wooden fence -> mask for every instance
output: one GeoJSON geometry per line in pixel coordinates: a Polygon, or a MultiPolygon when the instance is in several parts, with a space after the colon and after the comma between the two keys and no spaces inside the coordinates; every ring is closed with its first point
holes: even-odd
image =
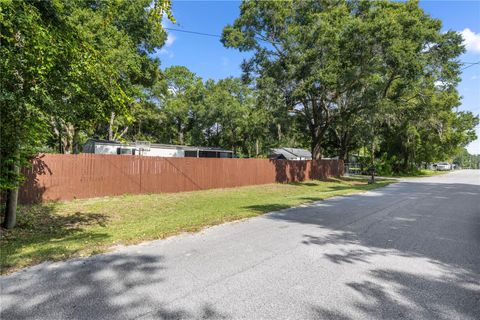
{"type": "Polygon", "coordinates": [[[129,194],[176,192],[265,184],[278,182],[282,183],[312,179],[322,179],[332,176],[339,176],[343,174],[343,160],[297,161],[259,159],[184,158],[147,157],[135,156],[85,154],[73,155],[53,154],[39,155],[33,162],[32,167],[24,170],[26,180],[19,193],[19,202],[24,204],[60,200],[129,194]]]}

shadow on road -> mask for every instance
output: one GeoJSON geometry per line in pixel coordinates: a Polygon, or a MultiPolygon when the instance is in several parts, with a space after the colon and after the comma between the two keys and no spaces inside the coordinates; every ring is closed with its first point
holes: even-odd
{"type": "MultiPolygon", "coordinates": [[[[472,278],[467,278],[463,272],[454,273],[447,277],[429,278],[407,272],[394,271],[387,269],[375,269],[369,272],[372,280],[345,283],[347,288],[356,292],[361,298],[351,306],[360,314],[376,319],[478,319],[478,311],[479,296],[478,283],[472,278]],[[388,287],[396,290],[387,289],[388,287]]],[[[329,310],[316,305],[313,309],[314,319],[356,319],[355,316],[347,315],[339,310],[329,310]]]]}
{"type": "Polygon", "coordinates": [[[323,257],[332,263],[340,266],[361,264],[360,269],[367,269],[366,279],[343,283],[344,289],[353,293],[359,299],[342,308],[330,309],[319,306],[312,306],[312,319],[355,319],[359,317],[382,319],[398,318],[435,319],[477,319],[480,314],[480,186],[471,184],[404,182],[371,192],[367,195],[355,195],[313,204],[307,208],[286,210],[270,215],[271,219],[318,226],[319,234],[304,234],[302,244],[310,246],[320,246],[323,257]]]}
{"type": "MultiPolygon", "coordinates": [[[[325,304],[310,305],[311,318],[351,320],[361,318],[390,319],[477,319],[480,312],[480,212],[479,204],[480,186],[467,184],[414,182],[403,182],[363,194],[331,199],[299,208],[286,209],[261,218],[309,227],[300,228],[300,240],[294,232],[292,239],[297,246],[289,253],[284,252],[285,248],[270,242],[261,243],[272,256],[307,252],[309,268],[318,268],[318,272],[332,272],[329,279],[341,294],[337,304],[325,304]]],[[[125,253],[120,252],[62,263],[44,264],[2,278],[2,319],[25,319],[33,317],[47,319],[231,319],[230,310],[221,310],[224,306],[216,304],[206,294],[193,309],[186,309],[180,300],[189,296],[192,284],[198,276],[187,271],[166,274],[171,269],[164,257],[136,252],[131,250],[125,253]],[[175,300],[180,307],[171,307],[175,300]]],[[[257,211],[284,209],[275,203],[258,206],[257,211]]],[[[299,297],[303,302],[316,301],[307,295],[299,297]]],[[[288,229],[282,228],[275,236],[282,237],[288,229]]],[[[264,278],[269,279],[269,269],[265,269],[264,278]]],[[[183,265],[174,260],[171,265],[183,265]]],[[[197,284],[207,283],[197,279],[197,284]]],[[[259,235],[252,231],[251,237],[259,235]]],[[[196,292],[202,291],[197,285],[196,292]]]]}
{"type": "Polygon", "coordinates": [[[157,255],[129,254],[112,254],[97,256],[92,259],[80,259],[58,264],[44,264],[31,268],[19,284],[18,275],[10,280],[8,275],[2,279],[2,292],[3,298],[0,319],[130,319],[134,318],[173,319],[191,319],[200,315],[202,319],[225,319],[224,315],[218,312],[210,305],[204,305],[200,310],[196,310],[194,315],[183,309],[171,309],[166,306],[168,301],[163,305],[145,294],[144,288],[157,285],[165,280],[163,276],[165,268],[163,258],[157,255]],[[9,281],[16,281],[14,285],[9,281]]]}

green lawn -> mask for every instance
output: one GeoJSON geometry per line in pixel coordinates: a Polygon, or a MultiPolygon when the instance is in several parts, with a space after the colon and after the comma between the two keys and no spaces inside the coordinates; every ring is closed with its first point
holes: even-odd
{"type": "Polygon", "coordinates": [[[414,172],[403,173],[399,173],[392,175],[387,176],[390,177],[425,177],[439,175],[444,174],[449,172],[451,171],[441,171],[425,169],[421,169],[414,172]]]}
{"type": "MultiPolygon", "coordinates": [[[[416,171],[410,172],[402,172],[391,174],[384,174],[378,173],[378,176],[388,178],[399,178],[420,177],[426,177],[439,175],[448,173],[453,171],[441,171],[425,169],[421,169],[416,171]]],[[[360,174],[356,175],[352,175],[352,177],[367,178],[365,179],[370,178],[370,175],[360,174]]]]}
{"type": "Polygon", "coordinates": [[[114,245],[139,243],[143,241],[162,238],[183,232],[195,232],[207,226],[220,224],[226,222],[255,216],[268,212],[282,209],[338,195],[343,195],[384,186],[389,182],[382,181],[373,185],[368,185],[365,179],[348,179],[325,181],[311,181],[300,183],[274,184],[227,189],[219,189],[168,194],[130,195],[79,200],[20,207],[17,227],[9,232],[2,231],[0,242],[1,253],[0,258],[1,273],[7,273],[23,267],[36,264],[48,260],[60,260],[77,256],[86,256],[107,251],[114,245]]]}

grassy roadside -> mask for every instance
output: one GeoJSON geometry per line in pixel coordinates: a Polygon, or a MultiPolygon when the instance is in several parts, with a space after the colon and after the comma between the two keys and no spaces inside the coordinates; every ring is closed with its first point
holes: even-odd
{"type": "MultiPolygon", "coordinates": [[[[401,172],[393,174],[377,174],[381,177],[390,178],[403,178],[422,177],[427,177],[445,174],[453,171],[442,171],[423,169],[421,169],[414,172],[410,172],[404,173],[401,172]]],[[[369,178],[371,176],[367,175],[353,175],[353,177],[369,178]]]]}
{"type": "Polygon", "coordinates": [[[397,173],[393,175],[388,175],[384,177],[400,177],[404,178],[411,177],[426,177],[440,175],[445,174],[452,171],[442,171],[423,169],[421,169],[414,172],[402,173],[397,173]]]}
{"type": "Polygon", "coordinates": [[[337,179],[329,181],[311,181],[299,183],[262,185],[228,189],[218,189],[168,194],[132,195],[79,200],[20,207],[17,227],[11,231],[2,231],[0,242],[0,272],[5,273],[48,260],[63,260],[71,257],[86,256],[107,251],[114,245],[139,243],[143,241],[163,238],[183,232],[195,232],[207,226],[220,224],[226,222],[256,216],[261,214],[339,195],[351,194],[384,186],[390,182],[381,181],[373,185],[368,185],[365,179],[355,179],[337,179]]]}

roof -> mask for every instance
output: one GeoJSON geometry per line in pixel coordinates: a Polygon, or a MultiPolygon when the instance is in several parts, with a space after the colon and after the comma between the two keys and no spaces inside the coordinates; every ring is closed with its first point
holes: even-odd
{"type": "MultiPolygon", "coordinates": [[[[185,150],[190,151],[188,150],[194,151],[198,150],[211,151],[226,152],[233,153],[233,151],[220,148],[216,147],[212,147],[192,146],[181,145],[165,144],[151,143],[150,146],[151,148],[170,149],[174,149],[185,150]]],[[[136,144],[134,143],[129,143],[130,146],[134,146],[136,144]]]]}
{"type": "MultiPolygon", "coordinates": [[[[216,147],[211,147],[191,146],[179,145],[167,144],[163,144],[151,143],[150,148],[168,149],[172,149],[192,151],[211,151],[222,152],[233,153],[233,151],[220,148],[216,147]]],[[[123,143],[116,141],[89,138],[87,142],[92,142],[102,144],[106,144],[121,145],[130,147],[134,147],[136,146],[135,142],[123,143]]]]}
{"type": "Polygon", "coordinates": [[[273,154],[283,155],[287,160],[291,160],[299,158],[303,158],[310,159],[312,158],[311,152],[305,149],[297,148],[273,148],[271,150],[273,154]]]}
{"type": "Polygon", "coordinates": [[[103,139],[89,138],[86,142],[86,143],[91,142],[105,144],[114,144],[118,145],[119,144],[123,144],[117,141],[107,140],[103,139]]]}

